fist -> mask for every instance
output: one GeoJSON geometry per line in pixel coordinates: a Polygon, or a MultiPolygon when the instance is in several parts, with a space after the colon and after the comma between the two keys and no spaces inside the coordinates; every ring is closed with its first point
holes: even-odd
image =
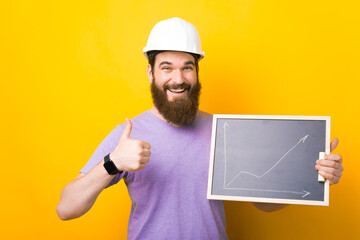
{"type": "Polygon", "coordinates": [[[118,144],[114,151],[110,154],[110,158],[114,163],[118,169],[118,170],[123,171],[138,171],[144,169],[146,164],[149,162],[149,158],[151,154],[150,150],[151,146],[148,142],[134,139],[130,139],[130,135],[132,128],[132,124],[130,120],[126,118],[126,125],[124,130],[121,136],[118,144]]]}

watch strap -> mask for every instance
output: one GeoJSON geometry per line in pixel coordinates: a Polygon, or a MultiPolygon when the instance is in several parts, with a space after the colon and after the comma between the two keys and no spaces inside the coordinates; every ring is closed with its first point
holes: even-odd
{"type": "Polygon", "coordinates": [[[106,170],[107,171],[109,175],[116,175],[118,173],[122,173],[122,171],[119,171],[114,163],[110,158],[110,153],[108,154],[104,157],[104,163],[103,165],[106,170]]]}

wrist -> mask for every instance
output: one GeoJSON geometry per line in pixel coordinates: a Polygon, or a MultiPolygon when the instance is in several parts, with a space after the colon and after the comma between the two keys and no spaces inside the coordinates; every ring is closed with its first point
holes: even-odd
{"type": "Polygon", "coordinates": [[[106,170],[107,171],[109,175],[115,175],[119,173],[121,173],[123,172],[119,170],[115,164],[111,159],[110,157],[111,153],[107,154],[104,158],[104,163],[103,165],[106,170]]]}

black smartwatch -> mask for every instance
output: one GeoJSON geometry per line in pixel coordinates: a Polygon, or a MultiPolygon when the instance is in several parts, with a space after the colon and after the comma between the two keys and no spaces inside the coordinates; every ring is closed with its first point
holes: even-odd
{"type": "Polygon", "coordinates": [[[104,167],[108,173],[108,174],[112,175],[116,175],[118,173],[122,173],[122,171],[119,171],[114,163],[110,158],[110,156],[109,158],[110,153],[104,157],[104,163],[103,165],[104,167]]]}

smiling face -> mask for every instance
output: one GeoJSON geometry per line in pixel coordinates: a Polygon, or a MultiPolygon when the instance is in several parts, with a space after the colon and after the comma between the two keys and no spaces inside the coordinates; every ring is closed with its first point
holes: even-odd
{"type": "Polygon", "coordinates": [[[149,64],[147,70],[149,79],[151,83],[151,89],[154,105],[166,120],[171,123],[181,126],[189,124],[196,118],[197,111],[199,103],[199,97],[201,86],[197,78],[197,71],[194,57],[190,54],[182,52],[172,52],[168,51],[157,54],[156,57],[153,70],[149,64]]]}
{"type": "Polygon", "coordinates": [[[169,101],[173,101],[175,99],[187,96],[190,89],[197,81],[197,76],[196,74],[197,70],[195,67],[195,61],[194,57],[190,54],[182,52],[176,52],[166,51],[168,52],[163,52],[156,55],[156,58],[153,71],[149,65],[148,68],[148,74],[151,74],[150,78],[150,82],[153,82],[153,79],[157,79],[155,83],[158,88],[163,88],[166,92],[169,101]]]}

